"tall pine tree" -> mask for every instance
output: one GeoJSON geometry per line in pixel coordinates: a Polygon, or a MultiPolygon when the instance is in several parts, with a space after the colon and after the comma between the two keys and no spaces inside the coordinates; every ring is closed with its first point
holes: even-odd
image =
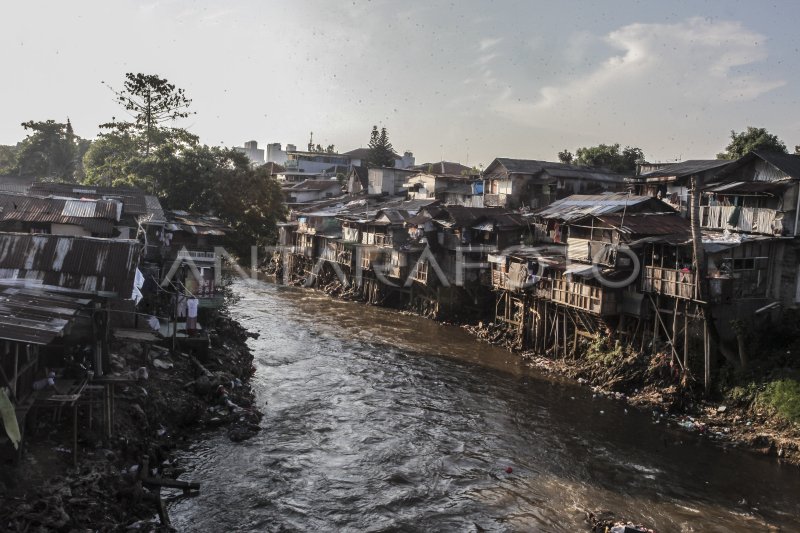
{"type": "Polygon", "coordinates": [[[396,155],[388,138],[388,134],[385,126],[379,131],[377,126],[373,126],[369,145],[369,153],[367,157],[367,166],[371,168],[380,167],[394,167],[396,155]]]}

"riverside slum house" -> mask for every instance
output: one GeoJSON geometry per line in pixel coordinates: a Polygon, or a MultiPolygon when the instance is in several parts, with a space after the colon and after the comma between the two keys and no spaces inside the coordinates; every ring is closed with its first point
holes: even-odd
{"type": "Polygon", "coordinates": [[[523,246],[491,254],[488,259],[491,267],[488,283],[495,292],[495,320],[507,327],[510,344],[520,348],[531,347],[542,352],[568,353],[576,350],[579,338],[620,329],[628,333],[630,322],[621,318],[626,313],[638,319],[641,315],[641,297],[631,276],[637,273],[636,264],[644,242],[651,240],[680,241],[687,238],[688,223],[679,217],[671,207],[658,199],[626,193],[607,193],[598,195],[575,195],[558,201],[525,217],[532,228],[533,237],[523,246]]]}
{"type": "Polygon", "coordinates": [[[404,186],[408,191],[409,199],[436,199],[444,205],[458,205],[470,207],[483,207],[483,181],[478,175],[465,175],[453,172],[463,168],[460,172],[469,172],[470,168],[454,163],[441,162],[427,166],[431,171],[422,171],[418,174],[411,177],[404,186]],[[449,171],[454,173],[444,173],[449,171]]]}
{"type": "Polygon", "coordinates": [[[280,237],[285,250],[283,261],[285,283],[303,283],[329,290],[346,290],[343,294],[375,304],[412,309],[426,316],[444,317],[482,314],[488,292],[480,280],[487,270],[486,258],[489,253],[506,247],[518,245],[529,229],[520,216],[499,208],[473,208],[461,206],[441,206],[435,199],[395,200],[378,204],[362,199],[348,204],[295,213],[296,220],[281,224],[280,237]]]}
{"type": "Polygon", "coordinates": [[[411,250],[399,250],[404,242],[404,220],[415,214],[421,207],[432,204],[435,200],[421,200],[405,201],[399,198],[386,199],[378,197],[369,197],[348,202],[334,201],[316,205],[305,210],[293,212],[290,221],[279,225],[279,244],[283,250],[279,275],[288,283],[302,283],[307,286],[347,288],[357,296],[376,304],[391,295],[383,292],[378,278],[384,277],[383,267],[387,268],[386,275],[398,278],[405,269],[406,254],[411,250]],[[374,270],[373,263],[380,263],[380,268],[374,270]]]}
{"type": "MultiPolygon", "coordinates": [[[[234,230],[220,219],[210,215],[195,214],[180,210],[165,212],[166,223],[156,234],[157,246],[153,247],[148,259],[152,260],[151,269],[143,273],[151,275],[151,279],[160,281],[161,286],[172,284],[179,292],[179,309],[181,317],[185,318],[184,308],[186,299],[194,296],[198,301],[199,308],[219,309],[223,302],[223,287],[217,285],[221,278],[222,259],[226,259],[226,247],[234,230]]],[[[172,334],[171,328],[165,326],[163,333],[167,336],[172,334]]]]}
{"type": "MultiPolygon", "coordinates": [[[[642,289],[660,301],[660,308],[673,309],[675,321],[697,318],[702,331],[683,336],[684,346],[699,337],[702,341],[704,380],[708,388],[718,352],[735,365],[746,365],[747,355],[737,341],[741,329],[760,328],[779,317],[783,309],[796,307],[800,301],[797,235],[800,200],[800,156],[763,152],[751,152],[723,169],[703,187],[699,211],[703,255],[698,271],[691,270],[693,255],[691,244],[668,246],[651,245],[644,262],[642,289]]],[[[681,346],[680,335],[672,335],[672,346],[681,346]]]]}
{"type": "Polygon", "coordinates": [[[110,328],[114,316],[112,303],[133,302],[137,288],[137,267],[141,251],[140,242],[127,239],[106,239],[67,235],[12,233],[0,233],[0,371],[0,402],[13,406],[14,417],[4,417],[4,431],[0,436],[0,448],[5,455],[18,450],[25,433],[27,417],[33,407],[71,410],[73,417],[72,459],[77,460],[77,432],[79,407],[91,414],[91,404],[106,406],[94,411],[104,413],[102,428],[109,435],[111,431],[113,415],[108,403],[110,384],[99,381],[110,367],[108,344],[110,328]],[[81,363],[92,370],[95,377],[92,381],[81,363]]]}
{"type": "Polygon", "coordinates": [[[627,188],[626,180],[627,176],[603,170],[566,164],[543,161],[505,158],[496,158],[483,172],[483,206],[488,207],[504,207],[510,209],[536,209],[544,207],[559,199],[575,194],[590,194],[608,191],[621,191],[627,188]]]}
{"type": "Polygon", "coordinates": [[[695,178],[700,183],[711,183],[722,170],[733,161],[716,159],[714,160],[690,160],[677,163],[665,164],[640,164],[637,169],[639,174],[630,180],[637,194],[661,199],[670,205],[684,217],[689,218],[689,193],[691,186],[691,179],[695,178]]]}
{"type": "Polygon", "coordinates": [[[48,197],[25,194],[0,193],[0,231],[36,234],[46,234],[103,237],[108,238],[113,237],[115,226],[119,223],[122,210],[122,203],[113,199],[77,199],[61,197],[48,197]]]}
{"type": "MultiPolygon", "coordinates": [[[[82,219],[97,219],[102,216],[104,205],[109,202],[116,205],[116,218],[112,221],[113,227],[110,233],[99,233],[95,235],[108,238],[138,240],[142,245],[142,258],[139,268],[146,281],[154,275],[158,276],[160,259],[158,236],[163,230],[166,219],[159,200],[154,196],[134,187],[109,187],[43,182],[35,182],[30,186],[28,195],[48,198],[52,202],[72,200],[68,206],[71,215],[80,214],[82,219]],[[95,208],[91,208],[91,202],[96,202],[95,208]]],[[[108,302],[114,312],[114,324],[121,328],[134,328],[138,326],[138,316],[134,311],[134,304],[129,300],[113,299],[108,302]]],[[[77,231],[74,225],[62,224],[51,224],[47,232],[59,234],[72,234],[85,235],[90,230],[77,231]]],[[[139,308],[143,310],[151,306],[150,295],[156,292],[151,283],[147,283],[144,289],[148,296],[139,308]]],[[[40,231],[42,226],[38,226],[39,230],[32,226],[31,231],[40,231]]],[[[91,223],[96,226],[100,223],[96,220],[91,223]]],[[[36,216],[44,217],[43,212],[36,216]]],[[[56,209],[58,205],[54,204],[52,209],[56,209]]]]}
{"type": "Polygon", "coordinates": [[[478,208],[454,205],[424,207],[418,215],[407,220],[405,224],[411,241],[423,246],[423,251],[410,266],[409,275],[411,282],[410,307],[425,316],[461,319],[472,317],[482,318],[491,302],[491,293],[488,289],[489,266],[487,260],[490,255],[510,248],[515,249],[532,236],[531,229],[521,216],[501,208],[478,208]]]}

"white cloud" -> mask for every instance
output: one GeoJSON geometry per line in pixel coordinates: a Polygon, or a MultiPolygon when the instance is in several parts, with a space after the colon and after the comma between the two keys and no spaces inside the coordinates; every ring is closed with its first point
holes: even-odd
{"type": "MultiPolygon", "coordinates": [[[[532,86],[526,95],[517,85],[513,93],[495,98],[495,109],[506,116],[542,127],[603,131],[612,123],[646,124],[655,117],[666,118],[677,116],[688,118],[695,109],[719,108],[753,100],[764,94],[786,84],[783,79],[761,77],[756,71],[758,66],[768,58],[765,36],[747,29],[739,22],[692,18],[672,24],[636,23],[624,26],[608,34],[604,41],[619,52],[597,63],[587,72],[573,76],[560,83],[551,83],[538,88],[532,86]]],[[[578,49],[590,38],[581,34],[578,49]]]]}
{"type": "Polygon", "coordinates": [[[500,38],[490,38],[486,37],[488,38],[481,39],[478,44],[479,44],[479,51],[483,52],[499,44],[504,39],[500,38]]]}

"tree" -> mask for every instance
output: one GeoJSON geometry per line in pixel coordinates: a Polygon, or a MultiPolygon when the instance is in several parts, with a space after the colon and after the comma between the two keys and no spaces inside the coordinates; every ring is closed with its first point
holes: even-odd
{"type": "MultiPolygon", "coordinates": [[[[135,130],[142,134],[145,155],[149,155],[152,146],[162,141],[172,133],[177,133],[171,128],[164,128],[162,124],[182,118],[188,117],[192,112],[187,111],[193,101],[185,95],[185,91],[157,75],[151,75],[126,73],[126,79],[122,90],[115,90],[109,86],[116,96],[116,100],[131,114],[134,122],[118,122],[112,117],[112,122],[100,126],[122,132],[135,130]]],[[[176,132],[181,136],[181,132],[176,132]]]]}
{"type": "Polygon", "coordinates": [[[573,161],[574,157],[572,153],[566,149],[565,149],[557,154],[560,161],[561,162],[565,164],[571,164],[573,161]]]}
{"type": "Polygon", "coordinates": [[[0,145],[0,175],[8,175],[16,172],[17,146],[4,145],[0,145]]]}
{"type": "Polygon", "coordinates": [[[377,126],[373,126],[369,143],[369,152],[367,156],[367,166],[372,168],[377,167],[393,167],[395,163],[395,154],[392,146],[388,138],[387,128],[383,127],[379,132],[377,126]]]}
{"type": "MultiPolygon", "coordinates": [[[[231,148],[211,147],[199,144],[196,136],[180,128],[165,127],[162,123],[168,119],[187,116],[184,104],[189,104],[182,90],[175,90],[173,85],[155,76],[147,76],[143,81],[159,88],[156,93],[176,91],[177,97],[169,97],[165,100],[178,108],[168,111],[165,103],[154,106],[150,112],[144,106],[135,122],[113,122],[104,126],[110,130],[100,135],[86,154],[87,182],[108,185],[130,185],[139,187],[159,197],[165,208],[215,214],[237,230],[234,240],[234,248],[241,258],[249,253],[250,244],[262,245],[273,242],[277,234],[276,221],[286,218],[280,186],[266,167],[252,168],[246,155],[231,148]],[[149,114],[150,119],[142,118],[149,114]]],[[[120,102],[129,110],[130,101],[120,97],[120,102]]]]}
{"type": "Polygon", "coordinates": [[[70,122],[68,118],[66,123],[60,123],[53,120],[39,121],[30,121],[20,124],[27,130],[32,132],[16,147],[15,170],[19,175],[73,182],[79,180],[83,177],[83,171],[82,158],[89,146],[90,141],[78,138],[74,133],[70,122]]]}
{"type": "Polygon", "coordinates": [[[748,126],[746,131],[739,133],[731,130],[731,142],[726,146],[726,151],[717,154],[717,159],[737,159],[754,150],[784,153],[788,153],[786,145],[776,136],[770,133],[764,128],[759,128],[748,126]]]}
{"type": "Polygon", "coordinates": [[[191,112],[187,111],[191,102],[183,90],[156,75],[127,73],[123,91],[113,90],[117,100],[132,116],[133,121],[118,121],[113,116],[111,122],[99,125],[105,132],[100,135],[84,158],[86,170],[86,181],[92,184],[137,186],[152,194],[161,196],[168,190],[179,166],[178,158],[182,152],[197,145],[198,138],[186,130],[165,125],[169,121],[187,117],[191,112]]]}
{"type": "Polygon", "coordinates": [[[638,162],[644,159],[644,152],[639,148],[626,146],[621,152],[619,142],[612,145],[601,144],[593,147],[584,147],[576,149],[574,163],[580,166],[585,166],[593,168],[601,168],[620,173],[634,173],[638,162]]]}

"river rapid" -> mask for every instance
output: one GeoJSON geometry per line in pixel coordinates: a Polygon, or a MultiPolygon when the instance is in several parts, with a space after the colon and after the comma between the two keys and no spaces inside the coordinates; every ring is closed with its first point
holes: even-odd
{"type": "Polygon", "coordinates": [[[584,510],[608,510],[662,531],[763,531],[773,527],[800,532],[800,470],[742,450],[728,449],[657,422],[651,413],[638,412],[621,402],[593,396],[590,389],[539,374],[508,352],[479,342],[459,328],[375,307],[333,300],[317,292],[263,283],[235,285],[241,299],[230,307],[233,317],[261,337],[250,341],[257,370],[252,382],[263,414],[261,434],[243,443],[231,443],[223,433],[211,433],[179,457],[192,479],[203,484],[199,497],[176,497],[169,506],[174,526],[183,531],[585,531],[584,510]]]}

